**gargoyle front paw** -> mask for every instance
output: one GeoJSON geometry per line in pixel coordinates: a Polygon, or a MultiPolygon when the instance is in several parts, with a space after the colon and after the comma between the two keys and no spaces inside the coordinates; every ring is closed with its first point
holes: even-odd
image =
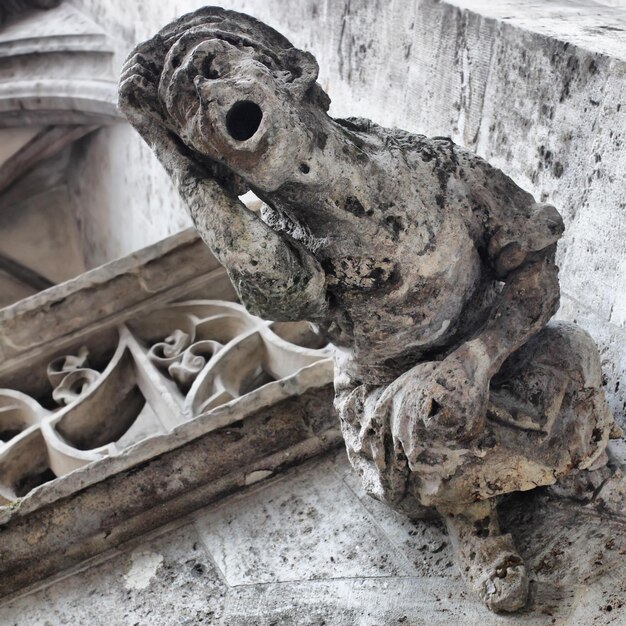
{"type": "Polygon", "coordinates": [[[478,434],[482,428],[488,400],[488,381],[479,379],[468,373],[462,363],[456,359],[446,359],[435,365],[422,381],[422,387],[418,396],[418,407],[424,424],[429,430],[440,432],[443,436],[455,439],[464,439],[478,434]]]}
{"type": "Polygon", "coordinates": [[[514,550],[510,552],[502,554],[498,560],[488,565],[482,575],[474,582],[474,586],[480,598],[489,609],[495,612],[513,612],[523,607],[527,601],[529,589],[529,583],[526,568],[524,562],[514,550]]]}

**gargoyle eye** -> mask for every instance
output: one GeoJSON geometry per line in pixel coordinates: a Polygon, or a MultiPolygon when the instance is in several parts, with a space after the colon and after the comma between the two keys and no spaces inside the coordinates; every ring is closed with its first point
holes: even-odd
{"type": "Polygon", "coordinates": [[[249,100],[243,100],[235,103],[228,112],[226,118],[226,127],[228,132],[232,138],[238,141],[245,141],[251,138],[256,132],[260,126],[263,115],[261,108],[255,103],[249,100]]]}

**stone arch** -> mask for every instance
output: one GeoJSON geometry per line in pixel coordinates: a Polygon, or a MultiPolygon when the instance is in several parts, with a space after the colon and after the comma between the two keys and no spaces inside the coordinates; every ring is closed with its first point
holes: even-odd
{"type": "Polygon", "coordinates": [[[0,307],[84,271],[80,246],[78,217],[72,207],[67,181],[71,145],[102,126],[121,121],[116,106],[117,84],[112,65],[114,49],[112,40],[101,27],[68,3],[16,0],[0,24],[0,307]]]}

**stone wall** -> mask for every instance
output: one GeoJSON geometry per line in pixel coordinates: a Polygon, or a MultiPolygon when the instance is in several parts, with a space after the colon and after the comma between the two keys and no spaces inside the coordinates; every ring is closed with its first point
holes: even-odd
{"type": "MultiPolygon", "coordinates": [[[[431,0],[342,0],[227,0],[220,4],[253,14],[286,34],[297,46],[313,51],[321,66],[320,81],[333,99],[332,116],[358,115],[430,135],[448,135],[482,155],[536,195],[555,204],[566,218],[567,230],[559,250],[563,294],[561,317],[578,320],[601,344],[608,390],[612,405],[623,424],[626,403],[626,193],[623,173],[626,169],[626,52],[621,35],[626,27],[626,9],[613,2],[553,2],[465,0],[438,3],[431,0]]],[[[189,224],[184,208],[155,160],[129,128],[122,126],[102,131],[84,150],[85,161],[75,172],[74,198],[82,220],[87,263],[92,266],[150,243],[189,224]]],[[[175,0],[147,5],[139,0],[70,0],[119,38],[118,65],[133,42],[147,37],[173,17],[205,4],[196,0],[175,0]]]]}

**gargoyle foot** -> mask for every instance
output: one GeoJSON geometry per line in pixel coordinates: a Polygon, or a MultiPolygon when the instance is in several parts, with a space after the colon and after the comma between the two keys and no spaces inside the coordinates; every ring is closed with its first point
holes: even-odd
{"type": "Polygon", "coordinates": [[[494,505],[489,502],[476,504],[459,514],[445,516],[449,534],[455,548],[458,562],[462,575],[466,581],[476,592],[484,604],[491,610],[497,612],[513,612],[523,607],[527,603],[529,584],[525,564],[515,547],[511,534],[501,534],[494,505]]]}

